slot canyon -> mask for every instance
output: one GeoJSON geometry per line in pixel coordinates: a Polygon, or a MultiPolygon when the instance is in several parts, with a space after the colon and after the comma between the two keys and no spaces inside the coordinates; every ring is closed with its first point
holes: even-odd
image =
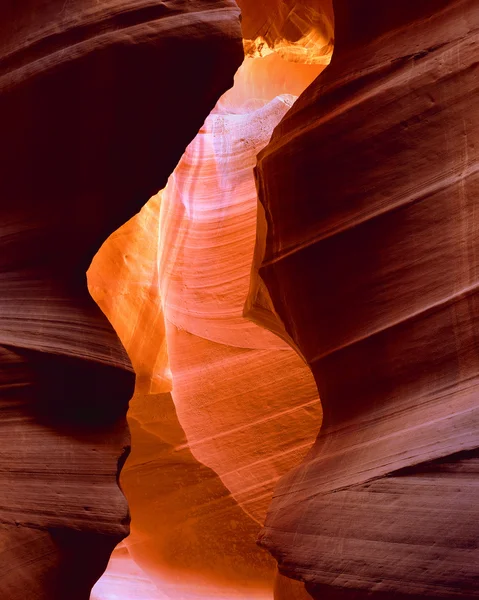
{"type": "Polygon", "coordinates": [[[0,245],[0,600],[446,600],[479,598],[479,1],[463,0],[4,0],[0,5],[0,245]]]}

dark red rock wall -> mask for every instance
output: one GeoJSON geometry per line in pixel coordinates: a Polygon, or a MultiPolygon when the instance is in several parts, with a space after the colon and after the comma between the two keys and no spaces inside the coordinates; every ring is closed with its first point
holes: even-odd
{"type": "Polygon", "coordinates": [[[479,446],[478,212],[479,208],[478,148],[479,138],[479,3],[471,0],[408,1],[396,3],[335,0],[336,45],[331,65],[306,91],[276,129],[270,144],[260,155],[257,170],[258,186],[269,229],[261,273],[286,329],[314,371],[324,410],[324,425],[310,456],[279,483],[260,542],[278,559],[281,572],[307,582],[309,590],[319,598],[363,598],[365,593],[446,597],[479,597],[479,554],[479,487],[477,450],[479,446]]]}
{"type": "Polygon", "coordinates": [[[234,72],[243,58],[237,6],[232,0],[156,1],[29,0],[22,2],[3,2],[0,8],[0,270],[0,512],[2,559],[2,600],[88,598],[90,587],[106,565],[110,551],[128,530],[127,505],[116,483],[118,467],[129,443],[124,414],[135,383],[130,362],[110,324],[88,294],[85,273],[93,256],[107,236],[127,220],[161,187],[220,95],[232,84],[234,72]]]}

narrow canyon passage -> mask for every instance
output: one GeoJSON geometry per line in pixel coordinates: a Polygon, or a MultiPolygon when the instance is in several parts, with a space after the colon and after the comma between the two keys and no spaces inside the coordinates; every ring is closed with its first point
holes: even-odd
{"type": "Polygon", "coordinates": [[[0,600],[479,600],[479,4],[478,0],[4,0],[0,9],[0,600]]]}
{"type": "MultiPolygon", "coordinates": [[[[272,599],[276,564],[255,542],[278,479],[300,461],[314,441],[321,422],[321,409],[315,383],[308,367],[287,342],[242,315],[250,286],[257,227],[257,197],[253,170],[258,152],[266,146],[273,130],[295,100],[330,61],[330,39],[316,35],[310,52],[293,57],[269,51],[262,58],[255,48],[236,75],[234,87],[224,94],[183,156],[164,189],[147,203],[140,213],[111,236],[97,254],[88,272],[89,290],[114,327],[130,356],[138,380],[128,415],[133,448],[121,474],[121,484],[129,503],[132,519],[130,536],[114,551],[109,567],[92,592],[92,599],[128,598],[229,599],[272,599]]],[[[331,32],[331,23],[325,20],[324,34],[331,32]]]]}

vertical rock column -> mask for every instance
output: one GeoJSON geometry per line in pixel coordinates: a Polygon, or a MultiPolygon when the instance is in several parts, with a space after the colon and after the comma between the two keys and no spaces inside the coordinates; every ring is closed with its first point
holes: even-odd
{"type": "Polygon", "coordinates": [[[306,582],[311,594],[319,598],[361,598],[370,592],[381,597],[478,597],[479,480],[478,283],[479,252],[478,237],[479,184],[478,173],[479,114],[478,107],[479,5],[472,0],[405,1],[397,4],[373,0],[336,0],[335,5],[336,44],[331,65],[302,96],[276,129],[270,144],[259,156],[257,174],[260,198],[264,206],[268,232],[259,275],[267,287],[279,317],[309,363],[317,381],[324,412],[323,426],[313,451],[277,487],[260,541],[278,559],[281,573],[306,582]]]}
{"type": "Polygon", "coordinates": [[[117,474],[129,442],[125,414],[135,381],[131,365],[112,327],[88,294],[85,273],[96,251],[107,236],[135,213],[161,187],[220,95],[228,88],[243,57],[237,6],[231,0],[206,0],[165,2],[114,0],[29,0],[3,3],[0,12],[0,245],[0,413],[0,572],[2,600],[35,598],[48,600],[88,599],[91,586],[105,567],[112,548],[128,531],[128,510],[117,484],[117,474]]]}

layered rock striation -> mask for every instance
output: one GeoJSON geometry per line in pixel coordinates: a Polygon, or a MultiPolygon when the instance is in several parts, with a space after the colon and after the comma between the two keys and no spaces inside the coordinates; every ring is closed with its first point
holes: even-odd
{"type": "Polygon", "coordinates": [[[277,127],[267,148],[259,156],[257,171],[259,195],[265,211],[267,234],[261,246],[259,277],[268,290],[277,316],[313,370],[323,406],[324,420],[317,442],[302,464],[282,479],[277,487],[260,541],[277,558],[282,574],[305,581],[314,598],[477,597],[479,520],[478,307],[478,157],[479,123],[477,110],[479,35],[479,5],[469,0],[386,3],[338,0],[334,3],[336,36],[335,51],[330,67],[309,87],[277,127]]]}
{"type": "Polygon", "coordinates": [[[132,512],[131,535],[115,549],[107,572],[92,592],[94,600],[112,597],[263,600],[465,598],[478,598],[479,457],[477,288],[478,258],[477,206],[479,8],[474,0],[407,0],[396,6],[379,1],[335,0],[335,41],[330,0],[241,0],[243,43],[239,31],[238,8],[232,0],[106,0],[28,0],[0,7],[0,195],[2,202],[0,309],[0,570],[2,599],[86,600],[113,547],[128,533],[128,511],[117,480],[130,443],[124,415],[137,378],[128,418],[134,446],[120,478],[132,512]],[[254,542],[276,488],[260,539],[279,564],[254,542]],[[328,70],[293,103],[329,61],[334,40],[335,56],[328,70]],[[247,56],[230,91],[223,95],[242,59],[244,47],[247,56]],[[253,169],[258,151],[257,184],[261,205],[257,207],[253,169]],[[321,423],[320,392],[325,420],[313,449],[309,450],[321,423]]]}
{"type": "Polygon", "coordinates": [[[1,211],[0,354],[0,404],[3,416],[0,427],[0,518],[2,599],[87,599],[92,584],[105,567],[112,548],[128,532],[128,510],[117,484],[117,473],[129,444],[125,415],[134,382],[133,368],[114,330],[88,293],[85,274],[92,258],[106,237],[135,213],[162,186],[186,147],[221,94],[229,87],[243,55],[237,6],[230,0],[162,2],[115,0],[99,3],[92,0],[29,0],[19,3],[5,2],[0,9],[0,185],[1,211]]]}

